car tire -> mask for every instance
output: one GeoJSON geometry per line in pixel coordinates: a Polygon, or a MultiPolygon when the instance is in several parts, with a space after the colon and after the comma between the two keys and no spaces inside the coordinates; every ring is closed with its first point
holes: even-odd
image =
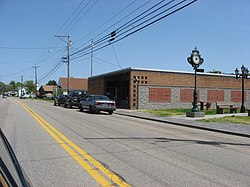
{"type": "Polygon", "coordinates": [[[67,105],[65,101],[64,104],[64,108],[67,108],[67,105]]]}
{"type": "Polygon", "coordinates": [[[54,106],[57,106],[56,102],[54,100],[54,106]]]}
{"type": "Polygon", "coordinates": [[[108,114],[111,115],[113,114],[113,111],[109,111],[108,114]]]}
{"type": "Polygon", "coordinates": [[[72,108],[72,104],[73,103],[69,102],[69,108],[72,108]]]}
{"type": "Polygon", "coordinates": [[[79,103],[79,108],[80,112],[83,112],[83,109],[81,105],[79,103]]]}
{"type": "Polygon", "coordinates": [[[89,106],[89,112],[91,113],[95,113],[95,109],[94,111],[93,106],[89,106]]]}

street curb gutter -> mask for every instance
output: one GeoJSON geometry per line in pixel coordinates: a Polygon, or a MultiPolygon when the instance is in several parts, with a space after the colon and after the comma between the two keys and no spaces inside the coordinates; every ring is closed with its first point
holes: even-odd
{"type": "Polygon", "coordinates": [[[131,117],[153,121],[165,123],[168,123],[179,126],[193,128],[203,130],[209,131],[222,133],[232,135],[239,136],[243,137],[250,138],[250,134],[238,133],[240,132],[227,131],[220,129],[210,128],[198,126],[192,125],[182,122],[175,122],[168,120],[164,120],[153,118],[146,117],[144,116],[140,116],[128,114],[116,112],[115,114],[120,115],[131,117]]]}

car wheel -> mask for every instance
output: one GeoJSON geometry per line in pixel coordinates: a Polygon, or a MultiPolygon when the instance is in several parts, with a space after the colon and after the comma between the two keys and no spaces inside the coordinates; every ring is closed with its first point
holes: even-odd
{"type": "Polygon", "coordinates": [[[66,102],[64,102],[64,108],[68,107],[67,106],[66,102]]]}
{"type": "Polygon", "coordinates": [[[73,103],[69,102],[69,108],[72,108],[72,104],[73,103]]]}
{"type": "Polygon", "coordinates": [[[110,116],[111,115],[113,114],[113,111],[110,111],[108,112],[110,116]]]}
{"type": "Polygon", "coordinates": [[[55,101],[54,102],[54,106],[56,106],[57,105],[55,101]]]}
{"type": "Polygon", "coordinates": [[[93,106],[90,105],[89,107],[89,111],[90,113],[94,113],[95,111],[93,107],[93,106]]]}
{"type": "Polygon", "coordinates": [[[79,103],[79,109],[82,113],[83,111],[83,109],[81,105],[79,103]]]}

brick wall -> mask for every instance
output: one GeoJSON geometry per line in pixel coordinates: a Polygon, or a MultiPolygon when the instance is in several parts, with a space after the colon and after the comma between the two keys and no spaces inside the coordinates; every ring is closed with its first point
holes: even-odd
{"type": "MultiPolygon", "coordinates": [[[[139,104],[138,109],[151,109],[172,108],[192,108],[193,96],[193,88],[173,87],[166,87],[154,85],[140,85],[138,90],[139,94],[139,104]],[[164,90],[168,94],[164,96],[164,90]],[[162,99],[162,98],[166,97],[166,100],[162,99]]],[[[222,89],[216,90],[208,88],[200,88],[198,91],[198,100],[202,100],[205,102],[211,102],[212,105],[211,108],[215,108],[215,101],[230,101],[235,102],[237,106],[241,106],[241,91],[239,90],[222,89]]],[[[250,108],[250,102],[250,90],[245,91],[246,108],[250,108]]]]}
{"type": "Polygon", "coordinates": [[[169,88],[149,88],[149,102],[171,102],[171,89],[169,88]]]}
{"type": "Polygon", "coordinates": [[[105,86],[104,83],[104,79],[102,78],[100,79],[89,79],[88,82],[89,80],[88,85],[88,93],[91,94],[103,94],[105,93],[104,86],[105,86]]]}
{"type": "MultiPolygon", "coordinates": [[[[242,100],[242,91],[238,91],[232,90],[231,93],[231,101],[234,102],[241,102],[242,100]]],[[[246,101],[246,90],[244,93],[244,101],[246,101]]]]}
{"type": "Polygon", "coordinates": [[[207,93],[208,97],[207,95],[207,101],[212,102],[220,101],[224,101],[224,99],[225,93],[224,95],[224,90],[208,90],[207,92],[208,94],[207,93]]]}
{"type": "MultiPolygon", "coordinates": [[[[194,89],[188,88],[190,89],[185,88],[181,88],[180,91],[180,102],[193,102],[194,93],[194,89]]],[[[200,90],[196,91],[198,92],[198,100],[200,100],[200,90]]]]}

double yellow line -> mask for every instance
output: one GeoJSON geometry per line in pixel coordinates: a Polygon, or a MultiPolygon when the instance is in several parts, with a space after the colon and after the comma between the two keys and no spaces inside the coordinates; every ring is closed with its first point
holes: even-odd
{"type": "Polygon", "coordinates": [[[28,111],[28,112],[46,131],[63,147],[65,151],[69,153],[75,161],[77,161],[80,166],[85,169],[88,174],[102,186],[114,186],[129,187],[130,185],[128,184],[118,176],[111,171],[104,167],[100,162],[96,160],[75,144],[46,121],[41,117],[21,102],[18,101],[24,109],[28,111]]]}

